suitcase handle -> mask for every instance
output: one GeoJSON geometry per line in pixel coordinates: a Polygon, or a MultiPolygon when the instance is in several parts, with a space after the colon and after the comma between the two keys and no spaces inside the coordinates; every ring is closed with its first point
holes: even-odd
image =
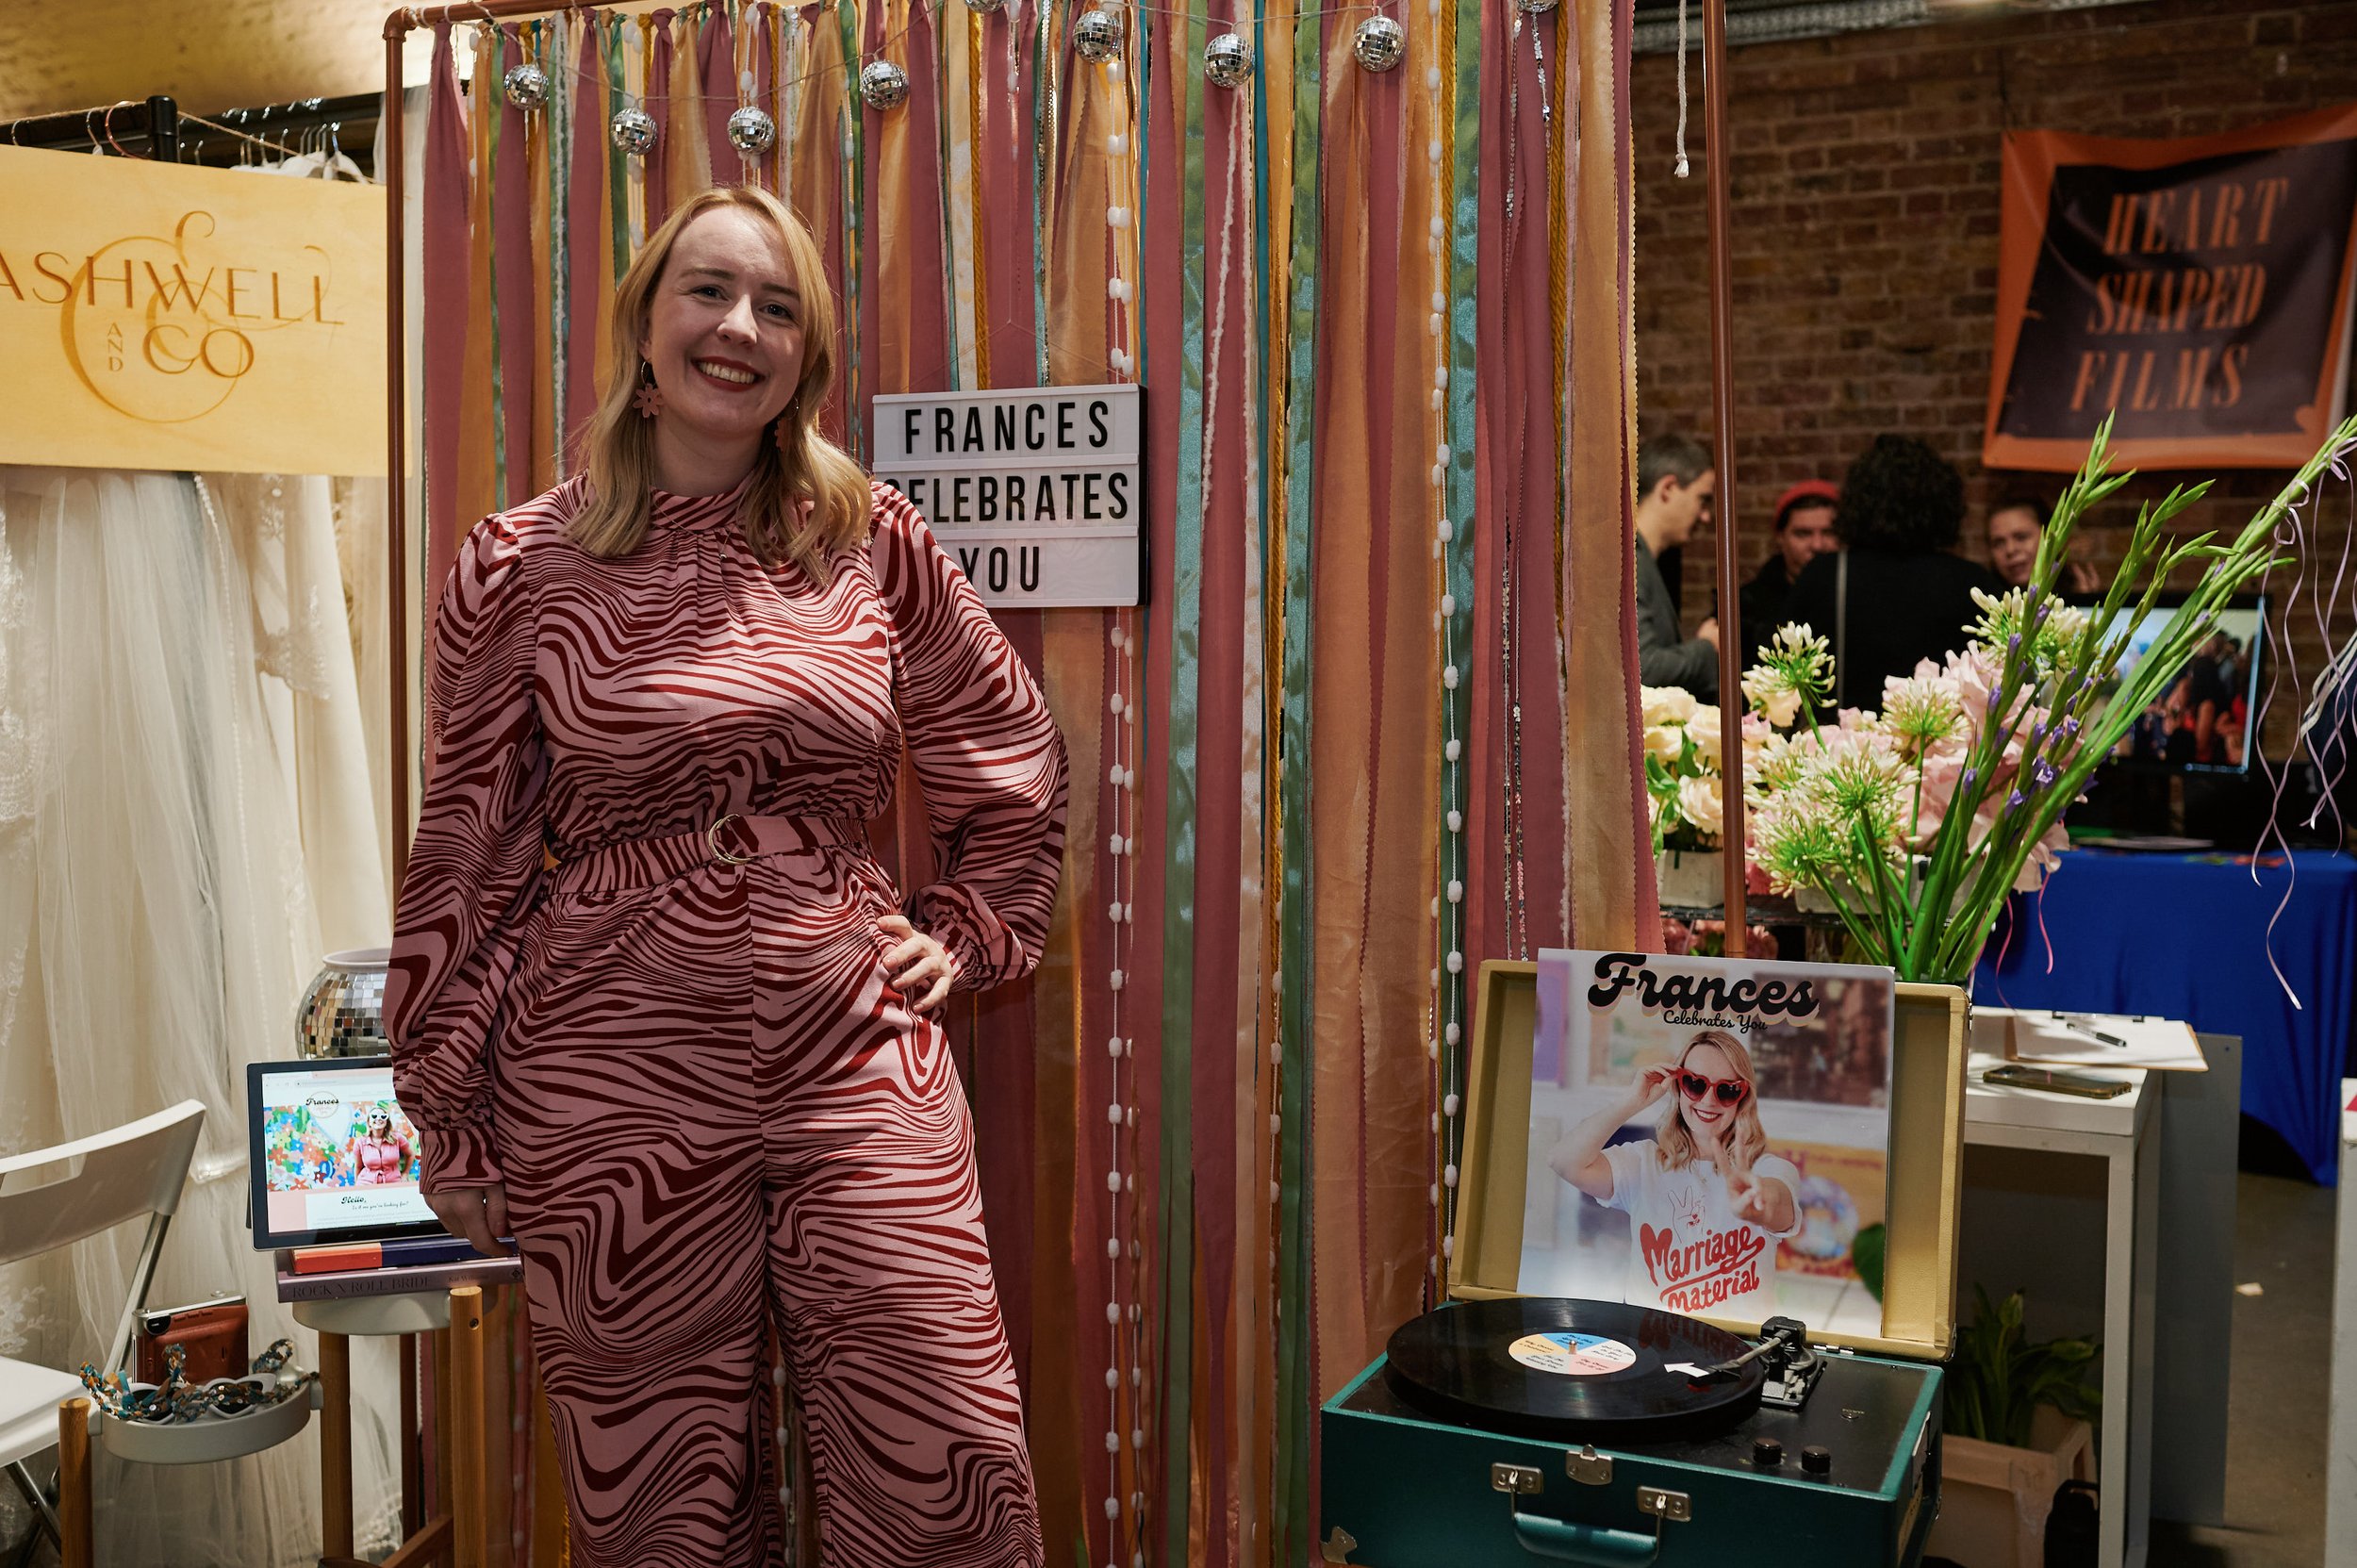
{"type": "Polygon", "coordinates": [[[1533,1556],[1588,1565],[1591,1568],[1646,1568],[1656,1560],[1660,1543],[1657,1519],[1655,1534],[1649,1535],[1527,1513],[1516,1509],[1512,1514],[1516,1535],[1524,1549],[1533,1556]]]}

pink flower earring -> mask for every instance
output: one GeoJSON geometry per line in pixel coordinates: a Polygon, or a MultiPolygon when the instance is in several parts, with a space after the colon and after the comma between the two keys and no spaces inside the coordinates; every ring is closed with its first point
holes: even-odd
{"type": "Polygon", "coordinates": [[[642,359],[638,385],[634,394],[635,406],[642,419],[652,419],[660,412],[662,405],[661,392],[652,376],[651,362],[642,359]]]}

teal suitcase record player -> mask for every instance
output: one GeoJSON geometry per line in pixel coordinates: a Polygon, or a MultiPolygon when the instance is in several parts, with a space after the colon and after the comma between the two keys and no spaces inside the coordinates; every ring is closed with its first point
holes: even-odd
{"type": "Polygon", "coordinates": [[[1319,1549],[1324,1561],[1375,1568],[1515,1568],[1554,1560],[1605,1567],[1914,1568],[1938,1511],[1941,1364],[1952,1348],[1967,1003],[1955,987],[1898,984],[1894,1005],[1885,1274],[1879,1335],[1826,1333],[1787,1318],[1756,1324],[1690,1317],[1625,1305],[1516,1296],[1528,1151],[1536,966],[1496,962],[1483,966],[1469,1072],[1459,1221],[1448,1303],[1398,1329],[1385,1351],[1321,1409],[1319,1549]],[[1545,1356],[1590,1357],[1611,1377],[1547,1378],[1545,1356]]]}

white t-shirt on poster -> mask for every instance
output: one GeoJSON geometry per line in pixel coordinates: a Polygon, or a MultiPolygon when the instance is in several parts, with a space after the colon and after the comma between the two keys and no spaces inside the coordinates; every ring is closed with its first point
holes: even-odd
{"type": "Polygon", "coordinates": [[[1763,1154],[1751,1167],[1754,1180],[1782,1182],[1794,1199],[1794,1226],[1780,1232],[1737,1218],[1727,1184],[1712,1162],[1700,1157],[1675,1171],[1664,1169],[1657,1142],[1643,1140],[1614,1145],[1604,1151],[1614,1180],[1606,1206],[1630,1214],[1632,1246],[1623,1299],[1638,1306],[1756,1321],[1774,1313],[1773,1278],[1778,1239],[1799,1231],[1799,1172],[1787,1159],[1763,1154]]]}

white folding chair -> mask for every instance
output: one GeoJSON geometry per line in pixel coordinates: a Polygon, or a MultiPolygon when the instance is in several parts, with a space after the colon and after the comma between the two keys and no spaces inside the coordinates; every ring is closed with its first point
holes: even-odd
{"type": "MultiPolygon", "coordinates": [[[[110,1373],[126,1362],[135,1328],[173,1215],[176,1211],[206,1113],[202,1102],[188,1100],[165,1111],[83,1140],[0,1159],[0,1265],[77,1243],[133,1219],[146,1218],[147,1227],[116,1331],[99,1366],[110,1373]]],[[[59,1520],[25,1461],[59,1443],[59,1404],[82,1391],[77,1374],[0,1357],[0,1462],[35,1510],[39,1527],[64,1543],[59,1520]]],[[[87,1493],[87,1477],[59,1474],[59,1491],[87,1493]]]]}

